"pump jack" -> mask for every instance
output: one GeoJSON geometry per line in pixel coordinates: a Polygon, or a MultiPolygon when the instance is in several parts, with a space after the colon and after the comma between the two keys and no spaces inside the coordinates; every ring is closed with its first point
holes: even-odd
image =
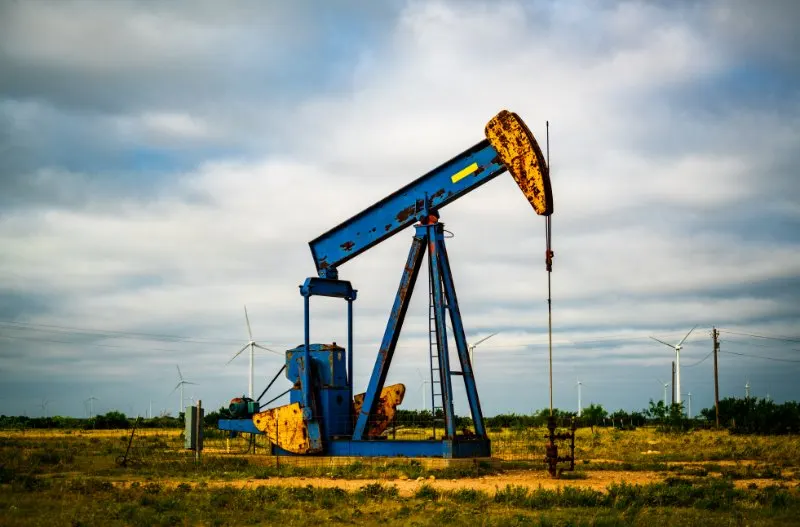
{"type": "MultiPolygon", "coordinates": [[[[517,114],[503,110],[490,120],[485,128],[485,139],[431,171],[308,243],[319,275],[307,278],[299,291],[304,300],[304,343],[286,352],[286,377],[291,381],[290,404],[262,411],[258,403],[236,405],[238,419],[220,420],[219,429],[268,435],[274,453],[285,455],[319,454],[356,456],[461,457],[490,457],[490,441],[486,432],[445,243],[444,228],[440,220],[439,210],[508,170],[537,214],[550,217],[554,209],[547,163],[533,135],[517,114]],[[384,386],[414,287],[426,252],[431,280],[436,332],[438,378],[446,431],[442,439],[416,440],[389,440],[382,436],[404,396],[404,385],[384,386]],[[415,233],[366,393],[353,395],[353,327],[352,304],[358,294],[349,281],[339,279],[338,267],[415,223],[415,233]],[[310,339],[310,299],[314,296],[341,298],[347,301],[348,338],[345,363],[345,350],[335,344],[311,344],[310,339]],[[459,376],[463,378],[475,433],[457,434],[451,377],[459,376]],[[460,369],[451,368],[445,319],[449,312],[460,369]]],[[[548,247],[548,261],[553,256],[548,247]]]]}

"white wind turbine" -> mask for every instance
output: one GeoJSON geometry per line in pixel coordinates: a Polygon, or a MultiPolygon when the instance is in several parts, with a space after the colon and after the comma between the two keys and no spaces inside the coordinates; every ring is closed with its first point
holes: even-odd
{"type": "MultiPolygon", "coordinates": [[[[694,326],[677,345],[672,345],[651,336],[650,338],[667,346],[675,350],[676,357],[675,364],[675,395],[677,404],[681,404],[680,379],[680,350],[682,349],[682,345],[697,326],[694,326]]],[[[666,403],[666,396],[665,398],[665,405],[666,403]]]]}
{"type": "Polygon", "coordinates": [[[253,397],[254,371],[254,349],[257,348],[281,355],[280,353],[263,346],[255,342],[253,339],[252,333],[246,306],[244,306],[244,309],[249,339],[248,343],[243,346],[225,365],[229,364],[244,351],[249,348],[250,352],[248,388],[248,397],[252,399],[253,397]]]}
{"type": "Polygon", "coordinates": [[[470,358],[470,364],[474,367],[474,351],[477,346],[494,336],[498,334],[498,332],[495,332],[480,340],[473,344],[468,346],[470,358]]]}
{"type": "Polygon", "coordinates": [[[94,416],[93,411],[93,402],[99,400],[99,399],[93,396],[91,396],[83,402],[86,403],[84,404],[89,403],[89,418],[91,418],[94,416]]]}
{"type": "Polygon", "coordinates": [[[426,410],[426,392],[425,387],[427,384],[431,384],[431,381],[424,378],[419,369],[417,369],[418,376],[419,376],[421,381],[420,388],[422,395],[422,410],[426,410]]]}
{"type": "Polygon", "coordinates": [[[668,408],[667,396],[667,392],[669,385],[669,383],[663,383],[660,379],[656,379],[659,383],[663,385],[664,393],[664,406],[668,408]]]}
{"type": "Polygon", "coordinates": [[[176,365],[177,370],[179,375],[179,379],[180,379],[178,383],[170,394],[171,396],[176,390],[180,389],[180,401],[178,415],[183,411],[184,395],[184,385],[197,385],[197,383],[192,382],[185,380],[182,374],[178,365],[176,365]]]}
{"type": "Polygon", "coordinates": [[[581,394],[582,385],[583,383],[578,379],[576,379],[576,383],[578,394],[578,404],[577,417],[581,417],[582,415],[582,402],[581,398],[582,392],[581,394]]]}

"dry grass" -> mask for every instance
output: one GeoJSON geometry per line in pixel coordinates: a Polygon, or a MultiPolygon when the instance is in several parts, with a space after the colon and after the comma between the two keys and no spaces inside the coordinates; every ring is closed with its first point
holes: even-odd
{"type": "MultiPolygon", "coordinates": [[[[548,479],[543,469],[544,429],[491,432],[494,454],[508,457],[505,470],[495,473],[429,471],[416,464],[395,460],[373,466],[361,463],[340,467],[257,466],[238,454],[208,455],[199,466],[183,448],[181,430],[139,429],[136,433],[130,466],[121,468],[115,461],[127,446],[130,430],[92,431],[35,430],[31,431],[0,431],[0,524],[149,525],[283,524],[436,525],[463,523],[482,525],[629,525],[720,524],[797,525],[800,511],[796,474],[800,460],[798,440],[791,437],[744,437],[711,431],[667,435],[647,429],[625,432],[603,429],[594,434],[581,428],[578,433],[578,471],[574,479],[558,482],[548,479]]],[[[232,444],[233,452],[247,446],[241,437],[232,444]]],[[[211,442],[222,450],[224,439],[215,438],[211,442]]]]}

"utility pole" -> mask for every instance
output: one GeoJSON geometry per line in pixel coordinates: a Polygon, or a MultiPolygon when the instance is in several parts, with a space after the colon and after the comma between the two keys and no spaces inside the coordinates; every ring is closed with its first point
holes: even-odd
{"type": "Polygon", "coordinates": [[[672,365],[672,382],[671,387],[672,385],[671,394],[672,398],[671,400],[673,405],[674,405],[676,401],[675,397],[676,393],[676,382],[675,384],[676,376],[676,372],[675,363],[673,360],[672,365]]]}
{"type": "Polygon", "coordinates": [[[719,331],[714,327],[712,327],[713,348],[714,364],[714,378],[715,400],[716,428],[719,428],[719,396],[718,373],[718,363],[719,341],[718,339],[719,335],[719,331]]]}

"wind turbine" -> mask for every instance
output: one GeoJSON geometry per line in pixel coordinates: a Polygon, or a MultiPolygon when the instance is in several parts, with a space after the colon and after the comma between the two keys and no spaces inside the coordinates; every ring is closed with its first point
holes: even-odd
{"type": "MultiPolygon", "coordinates": [[[[677,345],[672,345],[651,336],[650,338],[667,346],[675,350],[676,357],[675,364],[676,373],[675,378],[675,401],[677,404],[681,404],[680,379],[680,351],[684,342],[694,330],[698,326],[694,326],[677,345]]],[[[666,403],[666,395],[665,397],[665,405],[666,403]]]]}
{"type": "Polygon", "coordinates": [[[669,386],[669,383],[663,383],[660,379],[656,379],[659,383],[663,385],[664,393],[664,406],[668,408],[667,397],[667,390],[669,386]]]}
{"type": "Polygon", "coordinates": [[[183,412],[184,392],[184,385],[190,384],[191,385],[197,385],[197,383],[192,382],[185,380],[182,374],[178,365],[176,365],[180,380],[173,390],[170,395],[180,388],[180,400],[178,416],[182,410],[183,412]]]}
{"type": "Polygon", "coordinates": [[[93,396],[90,396],[89,398],[84,401],[84,403],[89,403],[90,410],[89,413],[89,418],[93,418],[93,402],[99,399],[93,396]]]}
{"type": "Polygon", "coordinates": [[[474,351],[477,346],[489,339],[499,333],[495,332],[471,345],[469,345],[470,363],[470,364],[474,366],[474,351]]]}
{"type": "Polygon", "coordinates": [[[577,416],[580,417],[582,416],[582,409],[581,394],[582,382],[577,379],[576,380],[576,384],[578,391],[578,405],[577,416]]]}
{"type": "Polygon", "coordinates": [[[417,370],[416,370],[421,381],[420,388],[422,395],[422,409],[425,410],[426,408],[426,394],[424,389],[426,384],[431,384],[431,380],[426,380],[419,370],[418,368],[417,370]]]}
{"type": "Polygon", "coordinates": [[[750,387],[749,378],[746,382],[745,388],[746,394],[746,399],[749,399],[750,397],[750,387]]]}
{"type": "Polygon", "coordinates": [[[688,418],[691,419],[692,417],[692,410],[691,412],[692,404],[691,405],[692,397],[692,393],[690,392],[687,393],[688,401],[688,418]]]}
{"type": "Polygon", "coordinates": [[[244,351],[249,348],[250,352],[248,388],[248,397],[252,399],[253,397],[254,371],[254,349],[257,348],[280,355],[280,353],[263,346],[255,342],[253,339],[252,333],[246,306],[244,306],[244,309],[249,339],[248,343],[243,346],[225,365],[229,364],[244,351]]]}
{"type": "Polygon", "coordinates": [[[47,417],[47,406],[50,402],[49,400],[45,400],[43,399],[41,404],[39,405],[42,409],[43,414],[46,419],[47,417]]]}

